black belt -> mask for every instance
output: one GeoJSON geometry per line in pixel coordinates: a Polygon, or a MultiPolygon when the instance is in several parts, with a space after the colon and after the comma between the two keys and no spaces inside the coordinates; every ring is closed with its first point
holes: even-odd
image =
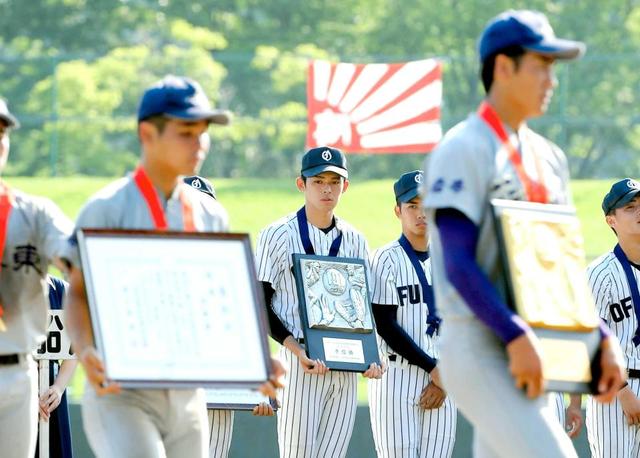
{"type": "Polygon", "coordinates": [[[640,379],[640,370],[636,369],[629,369],[627,370],[628,376],[628,378],[640,379]]]}
{"type": "Polygon", "coordinates": [[[0,365],[11,365],[18,364],[20,361],[20,355],[18,354],[9,354],[5,355],[0,355],[0,365]]]}

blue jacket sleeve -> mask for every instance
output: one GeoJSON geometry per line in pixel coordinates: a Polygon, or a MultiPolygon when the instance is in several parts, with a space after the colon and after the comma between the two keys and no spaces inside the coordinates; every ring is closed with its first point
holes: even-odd
{"type": "Polygon", "coordinates": [[[475,255],[479,236],[478,227],[460,211],[449,208],[436,210],[436,223],[440,236],[447,279],[454,287],[479,320],[489,327],[506,345],[529,329],[526,323],[506,305],[486,275],[480,268],[475,259],[475,255]]]}

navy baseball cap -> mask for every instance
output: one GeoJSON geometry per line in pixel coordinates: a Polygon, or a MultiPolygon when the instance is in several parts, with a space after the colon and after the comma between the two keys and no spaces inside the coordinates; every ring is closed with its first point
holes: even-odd
{"type": "Polygon", "coordinates": [[[319,147],[308,150],[302,158],[301,176],[306,178],[318,175],[326,171],[334,172],[343,177],[348,179],[347,163],[346,156],[339,149],[328,147],[319,147]]]}
{"type": "Polygon", "coordinates": [[[630,178],[626,178],[613,184],[609,192],[605,196],[602,203],[602,209],[605,215],[609,214],[613,210],[622,207],[627,204],[637,196],[640,191],[640,183],[637,181],[630,178]]]}
{"type": "Polygon", "coordinates": [[[581,42],[557,38],[545,15],[537,11],[525,10],[508,10],[495,17],[487,24],[479,40],[479,50],[480,60],[483,61],[488,57],[506,48],[513,46],[522,46],[525,50],[551,56],[560,59],[572,59],[580,57],[585,53],[586,45],[581,42]]]}
{"type": "Polygon", "coordinates": [[[404,174],[393,184],[394,192],[396,199],[399,203],[406,203],[420,195],[423,178],[423,172],[420,170],[415,170],[404,174]]]}
{"type": "Polygon", "coordinates": [[[172,75],[168,75],[147,89],[143,95],[138,110],[138,122],[155,115],[164,115],[171,118],[191,121],[207,120],[211,123],[225,125],[230,123],[230,113],[223,110],[213,109],[208,98],[199,83],[189,78],[172,75]]]}
{"type": "Polygon", "coordinates": [[[187,176],[189,177],[184,177],[183,181],[187,184],[196,189],[208,195],[214,199],[216,199],[216,195],[215,190],[213,186],[210,181],[203,177],[199,176],[187,176]]]}
{"type": "Polygon", "coordinates": [[[8,108],[6,101],[0,98],[0,119],[6,123],[8,127],[16,129],[20,127],[19,123],[15,116],[11,114],[8,108]]]}

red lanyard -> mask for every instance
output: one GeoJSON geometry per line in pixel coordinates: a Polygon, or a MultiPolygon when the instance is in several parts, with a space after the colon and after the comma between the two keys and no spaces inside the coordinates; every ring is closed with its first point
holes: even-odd
{"type": "MultiPolygon", "coordinates": [[[[0,186],[0,264],[0,273],[2,268],[2,264],[1,260],[3,256],[6,240],[9,219],[11,211],[13,207],[13,195],[8,187],[3,182],[0,186]]],[[[0,332],[6,331],[6,327],[2,318],[4,314],[4,310],[0,302],[0,332]]]]}
{"type": "MultiPolygon", "coordinates": [[[[133,178],[138,188],[146,202],[157,230],[168,230],[168,225],[165,213],[161,205],[160,199],[151,181],[142,166],[138,166],[134,173],[133,178]]],[[[187,198],[182,189],[180,191],[180,198],[182,206],[183,224],[184,231],[191,232],[196,231],[191,203],[187,198]]],[[[181,182],[178,186],[182,186],[181,182]]]]}
{"type": "Polygon", "coordinates": [[[538,181],[531,179],[527,174],[523,167],[521,155],[509,140],[509,138],[498,115],[490,104],[485,101],[479,107],[477,113],[480,118],[484,120],[498,138],[509,153],[509,159],[525,189],[527,200],[533,202],[548,203],[548,192],[545,186],[541,168],[538,157],[534,155],[535,162],[538,175],[538,181]]]}

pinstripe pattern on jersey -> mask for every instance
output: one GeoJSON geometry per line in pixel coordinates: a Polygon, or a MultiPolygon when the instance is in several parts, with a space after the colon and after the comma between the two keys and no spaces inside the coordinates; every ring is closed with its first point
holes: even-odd
{"type": "Polygon", "coordinates": [[[457,413],[456,408],[450,397],[446,398],[444,404],[438,409],[425,410],[419,406],[420,393],[430,381],[429,373],[416,366],[407,364],[400,365],[390,362],[386,373],[378,380],[373,379],[369,381],[369,402],[373,436],[378,458],[415,458],[448,458],[452,456],[456,432],[457,413]]]}
{"type": "Polygon", "coordinates": [[[549,393],[550,399],[549,401],[553,408],[555,415],[563,429],[567,430],[566,429],[566,409],[564,403],[564,393],[551,392],[549,393]]]}
{"type": "MultiPolygon", "coordinates": [[[[586,407],[586,422],[587,432],[592,458],[636,458],[640,456],[640,425],[629,426],[617,396],[611,404],[603,404],[596,401],[593,397],[589,395],[586,407]]],[[[640,398],[640,379],[629,379],[629,386],[636,396],[640,398]]]]}
{"type": "MultiPolygon", "coordinates": [[[[587,269],[588,280],[596,303],[596,307],[600,317],[606,321],[609,327],[620,343],[627,368],[636,369],[640,368],[640,352],[632,340],[637,328],[637,321],[633,308],[630,288],[622,266],[613,253],[609,252],[593,261],[587,269]]],[[[586,411],[586,425],[592,456],[596,458],[628,458],[640,456],[640,425],[628,426],[620,401],[616,398],[611,404],[605,405],[597,402],[589,396],[586,411]]],[[[640,396],[640,379],[629,379],[629,385],[636,396],[640,396]]],[[[639,276],[638,269],[632,267],[633,274],[638,282],[639,276]]]]}
{"type": "MultiPolygon", "coordinates": [[[[636,347],[632,341],[638,323],[633,308],[630,289],[623,269],[613,253],[609,252],[593,261],[587,269],[588,280],[591,288],[599,315],[607,324],[620,343],[625,361],[628,369],[640,369],[640,347],[636,347]]],[[[638,269],[631,267],[636,281],[640,281],[638,269]]]]}
{"type": "MultiPolygon", "coordinates": [[[[305,254],[298,228],[295,212],[277,221],[261,231],[258,237],[256,252],[257,273],[259,281],[270,283],[275,291],[271,306],[285,326],[295,338],[303,338],[299,312],[296,285],[292,270],[293,265],[291,255],[295,253],[305,254]]],[[[312,224],[308,224],[310,239],[317,255],[328,255],[333,240],[342,232],[343,239],[337,256],[364,259],[368,271],[368,247],[365,238],[350,225],[336,217],[336,223],[334,228],[326,234],[312,224]]]]}
{"type": "Polygon", "coordinates": [[[227,458],[230,450],[233,430],[234,415],[234,411],[230,410],[212,409],[208,409],[209,439],[209,458],[227,458]]]}
{"type": "MultiPolygon", "coordinates": [[[[411,364],[398,355],[396,362],[389,361],[388,369],[381,379],[369,381],[369,401],[373,435],[378,458],[415,457],[443,458],[452,456],[455,437],[457,412],[451,398],[447,397],[442,407],[434,410],[424,410],[419,405],[420,394],[430,381],[429,373],[411,364]]],[[[398,306],[397,317],[398,323],[421,349],[434,358],[439,357],[436,345],[437,335],[427,336],[428,304],[425,304],[418,276],[406,253],[397,240],[382,247],[374,253],[371,264],[372,274],[372,303],[398,306]]],[[[382,338],[378,337],[382,355],[386,358],[395,353],[382,338]]],[[[431,282],[431,261],[427,259],[421,263],[428,281],[431,282]]]]}
{"type": "MultiPolygon", "coordinates": [[[[325,457],[329,458],[345,456],[355,420],[356,398],[356,374],[332,371],[322,376],[304,373],[299,361],[291,352],[282,347],[281,353],[288,376],[287,386],[279,392],[281,408],[278,414],[278,440],[281,457],[325,457]]],[[[259,235],[256,250],[257,273],[259,281],[270,283],[275,291],[270,305],[294,338],[303,338],[303,332],[300,319],[297,292],[293,270],[292,254],[305,252],[300,236],[295,212],[277,221],[261,231],[259,235]]],[[[364,237],[347,223],[335,217],[335,228],[326,233],[311,224],[307,225],[311,242],[317,255],[328,255],[331,245],[341,231],[342,241],[337,256],[362,259],[369,275],[368,245],[364,237]]]]}
{"type": "MultiPolygon", "coordinates": [[[[406,331],[409,336],[421,349],[434,358],[439,358],[439,353],[436,346],[437,336],[428,336],[426,320],[429,312],[428,305],[424,304],[422,293],[418,277],[409,259],[397,240],[377,249],[372,258],[371,265],[372,274],[371,278],[372,302],[381,305],[398,305],[397,319],[400,326],[406,331]]],[[[396,353],[378,336],[382,357],[396,353]]],[[[431,262],[429,257],[422,264],[427,280],[431,283],[431,262]]],[[[403,363],[406,361],[398,355],[398,363],[403,363]]]]}
{"type": "Polygon", "coordinates": [[[288,375],[287,387],[279,391],[278,396],[281,406],[277,418],[278,440],[281,458],[338,458],[346,455],[355,420],[356,406],[356,374],[351,372],[331,371],[324,375],[308,374],[304,372],[297,357],[282,346],[280,356],[288,375]]]}

